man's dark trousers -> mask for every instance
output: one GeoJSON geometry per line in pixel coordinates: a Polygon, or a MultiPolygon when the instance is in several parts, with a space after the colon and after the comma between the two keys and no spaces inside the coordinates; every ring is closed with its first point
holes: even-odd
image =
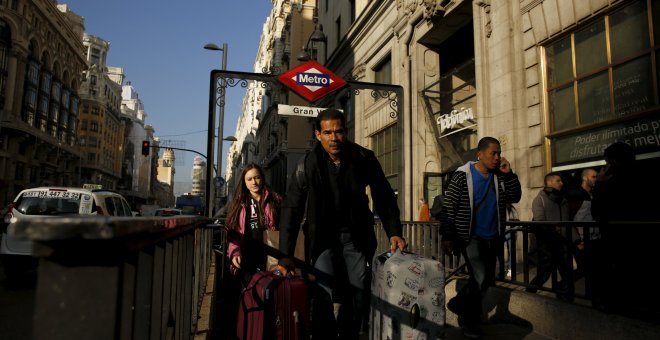
{"type": "Polygon", "coordinates": [[[496,239],[492,240],[485,240],[474,236],[462,252],[465,259],[469,275],[468,283],[461,288],[455,297],[451,299],[448,305],[451,311],[456,313],[466,323],[477,323],[481,320],[482,306],[482,298],[487,288],[494,284],[495,276],[495,268],[498,250],[502,245],[496,239]]]}
{"type": "Polygon", "coordinates": [[[341,233],[339,238],[340,242],[334,247],[325,250],[314,263],[317,283],[314,296],[313,314],[314,326],[314,339],[337,339],[337,331],[340,339],[358,339],[359,333],[362,323],[362,319],[369,307],[369,289],[366,285],[370,274],[367,269],[367,257],[355,247],[349,233],[341,233]],[[340,319],[335,323],[333,311],[333,303],[341,303],[340,319]]]}

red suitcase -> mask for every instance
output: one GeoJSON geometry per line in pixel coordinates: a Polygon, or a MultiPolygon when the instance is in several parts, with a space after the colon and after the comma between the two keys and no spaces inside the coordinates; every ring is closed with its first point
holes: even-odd
{"type": "Polygon", "coordinates": [[[274,272],[267,271],[254,274],[241,294],[238,311],[237,336],[242,340],[282,339],[309,339],[311,327],[307,283],[301,277],[284,277],[274,272]]]}

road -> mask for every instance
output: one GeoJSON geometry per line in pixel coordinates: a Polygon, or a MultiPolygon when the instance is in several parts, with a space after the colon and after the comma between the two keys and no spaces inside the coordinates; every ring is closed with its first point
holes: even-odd
{"type": "Polygon", "coordinates": [[[4,269],[0,263],[0,339],[7,340],[23,340],[31,338],[32,321],[32,317],[34,309],[35,285],[36,281],[34,275],[25,277],[17,282],[10,284],[4,274],[4,269]]]}

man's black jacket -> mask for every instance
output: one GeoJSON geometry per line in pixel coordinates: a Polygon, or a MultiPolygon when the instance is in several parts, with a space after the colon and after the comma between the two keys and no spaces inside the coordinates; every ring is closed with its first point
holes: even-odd
{"type": "MultiPolygon", "coordinates": [[[[307,260],[313,263],[323,251],[337,244],[340,225],[334,225],[338,218],[334,208],[334,200],[328,178],[327,155],[321,144],[317,143],[314,148],[300,160],[305,164],[299,164],[289,179],[289,184],[280,215],[280,251],[287,255],[294,254],[295,242],[303,220],[306,216],[304,226],[306,253],[307,260]],[[297,177],[296,171],[301,172],[297,177]]],[[[402,236],[402,229],[396,197],[378,161],[373,152],[354,143],[348,141],[342,146],[341,167],[345,167],[343,179],[338,185],[341,193],[341,206],[339,213],[349,228],[355,246],[368,257],[373,256],[377,245],[374,229],[374,215],[369,207],[369,199],[367,195],[367,186],[370,191],[375,209],[388,236],[402,236]]]]}

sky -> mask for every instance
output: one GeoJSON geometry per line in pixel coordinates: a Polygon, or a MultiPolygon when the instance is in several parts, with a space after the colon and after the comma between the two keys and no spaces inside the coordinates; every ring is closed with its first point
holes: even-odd
{"type": "MultiPolygon", "coordinates": [[[[172,140],[182,148],[191,149],[206,155],[210,72],[221,67],[223,52],[206,50],[202,47],[209,42],[221,46],[227,42],[227,70],[233,71],[252,72],[263,26],[272,8],[271,0],[196,0],[184,1],[162,0],[58,0],[58,4],[67,4],[70,10],[84,18],[85,32],[109,42],[107,66],[122,67],[126,76],[124,82],[130,81],[137,92],[147,114],[145,123],[154,126],[156,136],[163,140],[172,140]]],[[[235,89],[227,89],[225,99],[224,137],[234,135],[245,90],[239,87],[235,89]]],[[[196,153],[176,151],[175,194],[181,194],[180,183],[190,183],[192,166],[196,153]]],[[[224,174],[227,153],[231,142],[224,142],[222,168],[224,174]]]]}

